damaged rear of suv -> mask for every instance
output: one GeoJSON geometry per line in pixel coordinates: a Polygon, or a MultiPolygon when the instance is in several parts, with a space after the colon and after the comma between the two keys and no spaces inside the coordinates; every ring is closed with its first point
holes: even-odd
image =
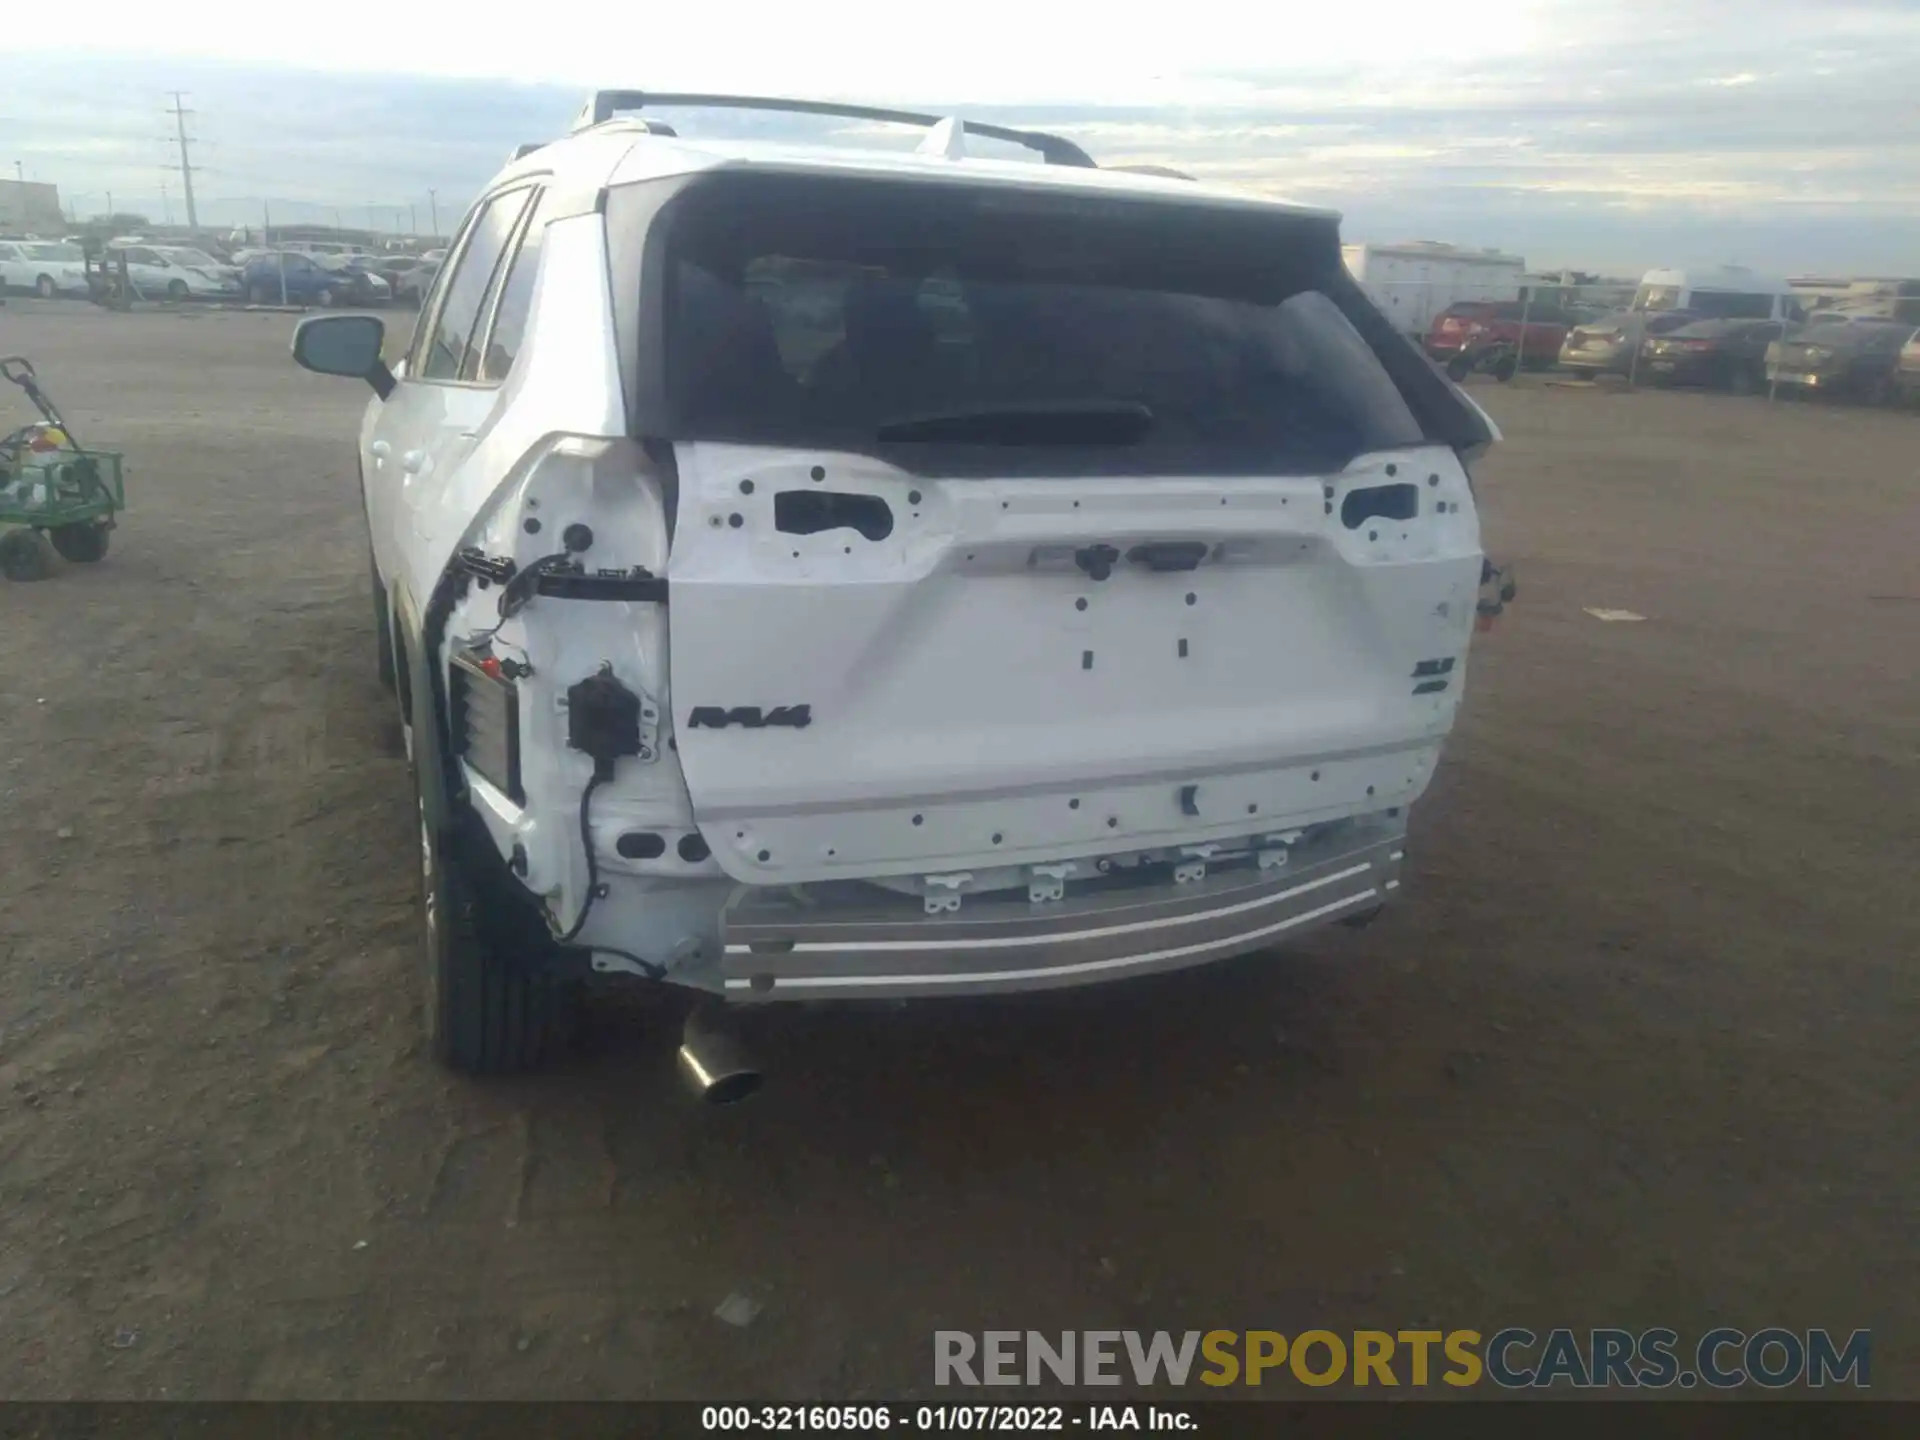
{"type": "Polygon", "coordinates": [[[396,686],[419,798],[429,1031],[442,1059],[473,1072],[532,1064],[562,1031],[583,970],[668,981],[738,1003],[1013,991],[1116,979],[1232,955],[1378,910],[1400,886],[1407,808],[1426,789],[1458,704],[1485,568],[1466,460],[1496,438],[1488,421],[1373,310],[1344,272],[1335,215],[1096,166],[1058,138],[871,111],[932,127],[914,154],[691,141],[611,112],[649,97],[600,97],[573,136],[515,160],[468,215],[405,358],[388,370],[370,317],[317,317],[295,335],[301,363],[375,384],[361,442],[383,672],[396,686]],[[976,134],[1029,146],[1047,163],[970,158],[976,134]]]}

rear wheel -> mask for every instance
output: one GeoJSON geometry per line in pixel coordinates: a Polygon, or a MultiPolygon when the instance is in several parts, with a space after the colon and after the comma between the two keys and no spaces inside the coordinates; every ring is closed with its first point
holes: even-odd
{"type": "Polygon", "coordinates": [[[35,289],[40,298],[49,300],[55,298],[57,294],[57,285],[53,278],[47,275],[42,275],[37,278],[35,289]]]}
{"type": "Polygon", "coordinates": [[[1863,379],[1859,386],[1860,400],[1867,405],[1877,407],[1887,406],[1891,402],[1892,392],[1891,378],[1885,374],[1874,374],[1863,379]]]}
{"type": "Polygon", "coordinates": [[[188,298],[189,290],[185,282],[176,279],[168,282],[166,289],[166,293],[169,299],[175,302],[183,301],[188,298]]]}
{"type": "Polygon", "coordinates": [[[1763,386],[1763,377],[1756,373],[1753,367],[1736,363],[1731,369],[1728,376],[1727,389],[1732,395],[1747,396],[1757,393],[1763,386]]]}
{"type": "Polygon", "coordinates": [[[38,532],[30,529],[16,529],[0,535],[0,575],[9,581],[29,582],[46,579],[51,569],[48,559],[46,547],[38,532]]]}
{"type": "Polygon", "coordinates": [[[531,900],[525,897],[483,831],[471,819],[437,830],[430,821],[415,773],[423,942],[425,1031],[431,1053],[443,1064],[467,1074],[500,1074],[530,1069],[563,1049],[577,1006],[577,986],[556,972],[557,950],[531,900]]]}
{"type": "Polygon", "coordinates": [[[71,524],[53,528],[48,534],[53,547],[66,561],[77,563],[94,563],[104,558],[109,546],[109,528],[103,525],[91,524],[71,524]]]}
{"type": "Polygon", "coordinates": [[[322,287],[316,293],[314,299],[316,305],[322,308],[331,308],[335,302],[335,291],[330,287],[322,287]]]}

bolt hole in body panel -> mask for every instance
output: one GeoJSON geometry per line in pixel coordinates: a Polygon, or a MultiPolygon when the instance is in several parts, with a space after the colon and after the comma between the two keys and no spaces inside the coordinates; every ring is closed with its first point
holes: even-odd
{"type": "MultiPolygon", "coordinates": [[[[1436,745],[1452,699],[1410,695],[1415,664],[1465,647],[1462,611],[1480,567],[1477,527],[1427,523],[1347,529],[1282,502],[1384,490],[1385,457],[1366,456],[1342,470],[1337,488],[1322,474],[1217,478],[1123,474],[1003,475],[997,463],[923,475],[866,455],[837,459],[829,485],[808,485],[809,459],[701,442],[677,447],[683,496],[725,516],[744,476],[755,478],[754,526],[686,535],[671,562],[673,718],[695,822],[716,835],[745,830],[751,842],[716,847],[716,863],[738,882],[768,884],[970,870],[985,865],[1091,860],[1132,840],[1153,847],[1220,838],[1236,823],[1331,819],[1419,792],[1395,778],[1364,795],[1399,753],[1436,745]],[[687,729],[692,701],[759,707],[816,702],[816,723],[804,730],[687,729]],[[1092,580],[1075,557],[1099,545],[1118,553],[1105,581],[1092,580]],[[892,521],[882,544],[860,531],[849,503],[892,521]],[[1216,800],[1185,816],[1177,790],[1197,780],[1216,800]],[[1192,571],[1156,567],[1176,546],[1205,549],[1192,571]],[[910,490],[921,492],[926,520],[897,524],[910,490]],[[838,532],[794,547],[794,530],[838,525],[838,532]]],[[[1403,462],[1413,492],[1430,471],[1459,484],[1449,455],[1403,462]]]]}

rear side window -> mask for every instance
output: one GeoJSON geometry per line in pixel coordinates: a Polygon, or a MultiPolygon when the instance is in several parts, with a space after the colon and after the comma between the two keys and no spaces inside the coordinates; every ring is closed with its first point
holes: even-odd
{"type": "Polygon", "coordinates": [[[477,358],[476,378],[483,383],[498,383],[507,376],[519,351],[527,323],[544,239],[545,223],[543,213],[545,191],[535,199],[519,245],[511,259],[493,307],[493,318],[483,354],[477,358]]]}
{"type": "Polygon", "coordinates": [[[1699,315],[1708,318],[1745,319],[1767,319],[1773,314],[1774,295],[1756,293],[1695,291],[1689,308],[1699,315]]]}
{"type": "Polygon", "coordinates": [[[1338,243],[1292,217],[1247,216],[1190,208],[916,186],[848,184],[829,197],[817,181],[791,197],[782,183],[686,196],[671,228],[664,366],[668,391],[686,437],[882,451],[910,466],[936,446],[1009,465],[1096,469],[1243,470],[1273,474],[1336,468],[1360,453],[1421,443],[1422,429],[1375,353],[1337,304],[1338,243]]]}
{"type": "Polygon", "coordinates": [[[424,333],[424,355],[414,373],[421,379],[453,381],[458,378],[500,259],[528,198],[527,189],[516,189],[493,197],[483,204],[468,228],[469,235],[444,285],[430,329],[424,333]]]}

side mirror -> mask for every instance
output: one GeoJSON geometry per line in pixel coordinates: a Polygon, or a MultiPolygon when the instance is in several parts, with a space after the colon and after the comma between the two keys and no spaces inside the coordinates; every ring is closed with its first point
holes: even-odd
{"type": "Polygon", "coordinates": [[[364,379],[384,401],[395,387],[395,378],[381,356],[385,326],[379,318],[366,315],[311,316],[299,322],[293,335],[292,354],[297,364],[316,373],[364,379]]]}

